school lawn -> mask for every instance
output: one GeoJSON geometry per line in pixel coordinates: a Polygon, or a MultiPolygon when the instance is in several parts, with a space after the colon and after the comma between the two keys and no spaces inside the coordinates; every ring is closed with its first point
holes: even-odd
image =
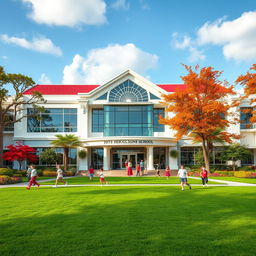
{"type": "Polygon", "coordinates": [[[229,181],[238,182],[247,183],[256,184],[256,178],[245,178],[229,177],[209,177],[211,180],[211,178],[215,180],[220,180],[229,181]]]}
{"type": "Polygon", "coordinates": [[[256,249],[256,206],[255,201],[256,187],[211,187],[207,188],[195,187],[191,190],[181,191],[179,187],[104,187],[71,187],[57,188],[47,187],[38,189],[33,186],[29,192],[24,188],[7,188],[1,190],[0,233],[0,255],[30,256],[39,255],[73,255],[108,256],[112,255],[129,256],[151,256],[155,255],[190,256],[221,256],[225,255],[254,256],[256,249]]]}
{"type": "MultiPolygon", "coordinates": [[[[109,182],[109,184],[177,184],[177,186],[180,182],[178,177],[170,177],[167,181],[166,177],[146,177],[142,176],[144,177],[105,177],[105,180],[109,182]]],[[[89,181],[89,178],[85,176],[86,177],[76,177],[68,179],[67,180],[69,185],[92,184],[100,184],[99,177],[94,177],[93,181],[89,181]]],[[[201,184],[201,180],[194,179],[190,178],[188,178],[188,182],[192,184],[201,184]]],[[[55,181],[49,181],[47,182],[46,182],[41,183],[47,185],[51,184],[55,184],[55,181]]],[[[209,182],[209,184],[218,184],[220,183],[214,182],[209,182]]]]}

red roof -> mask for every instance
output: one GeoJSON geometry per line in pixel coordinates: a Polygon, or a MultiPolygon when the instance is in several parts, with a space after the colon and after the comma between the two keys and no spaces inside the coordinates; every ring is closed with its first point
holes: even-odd
{"type": "MultiPolygon", "coordinates": [[[[100,85],[35,85],[35,86],[25,91],[23,94],[28,95],[29,95],[34,91],[38,91],[43,95],[75,95],[79,93],[88,93],[90,92],[99,86],[100,85]]],[[[183,90],[187,87],[183,84],[158,84],[156,85],[168,92],[174,92],[179,88],[183,90]]]]}
{"type": "Polygon", "coordinates": [[[184,90],[186,87],[186,85],[184,84],[158,84],[156,85],[163,89],[167,91],[168,92],[174,92],[178,89],[184,90]]]}
{"type": "Polygon", "coordinates": [[[46,95],[75,95],[79,93],[88,93],[99,86],[100,85],[37,85],[33,87],[24,92],[23,94],[28,95],[32,93],[34,91],[39,91],[41,94],[46,95]]]}

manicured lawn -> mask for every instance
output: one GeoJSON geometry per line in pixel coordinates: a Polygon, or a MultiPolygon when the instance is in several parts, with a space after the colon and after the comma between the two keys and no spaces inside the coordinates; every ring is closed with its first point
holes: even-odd
{"type": "MultiPolygon", "coordinates": [[[[53,177],[38,177],[37,180],[42,180],[55,178],[53,177]]],[[[22,177],[22,182],[27,182],[27,180],[28,182],[27,177],[22,177]]]]}
{"type": "Polygon", "coordinates": [[[223,180],[232,181],[246,183],[251,183],[256,184],[256,178],[245,178],[229,177],[208,177],[210,178],[218,180],[223,180]]]}
{"type": "MultiPolygon", "coordinates": [[[[104,179],[110,183],[108,184],[179,184],[179,178],[175,177],[170,177],[168,181],[165,177],[107,177],[104,179]]],[[[91,182],[90,182],[88,177],[77,177],[68,179],[68,184],[72,185],[83,184],[100,184],[99,179],[99,177],[94,177],[93,181],[91,182]]],[[[192,184],[201,184],[201,180],[191,179],[193,178],[188,178],[188,182],[192,184]]],[[[45,182],[42,184],[55,184],[55,181],[51,181],[49,182],[45,182]]],[[[218,184],[215,182],[209,182],[209,184],[218,184]]]]}
{"type": "Polygon", "coordinates": [[[157,256],[161,255],[182,256],[230,256],[254,256],[256,249],[256,206],[255,201],[256,187],[211,187],[207,188],[195,187],[191,190],[180,191],[179,187],[103,187],[31,188],[30,192],[23,188],[9,188],[1,189],[0,234],[0,255],[27,256],[63,255],[118,256],[157,256]]]}

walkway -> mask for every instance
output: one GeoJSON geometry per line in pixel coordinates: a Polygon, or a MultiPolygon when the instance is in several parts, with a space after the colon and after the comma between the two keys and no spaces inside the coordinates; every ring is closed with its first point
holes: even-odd
{"type": "MultiPolygon", "coordinates": [[[[256,184],[245,183],[237,182],[212,179],[210,177],[209,181],[217,182],[221,184],[210,184],[207,186],[212,187],[235,187],[239,186],[239,187],[243,186],[248,187],[255,187],[256,185],[256,184]]],[[[132,187],[139,186],[171,186],[169,187],[175,186],[179,186],[179,184],[110,184],[103,185],[104,186],[116,187],[121,186],[125,187],[130,186],[134,186],[132,187]]],[[[58,187],[101,187],[102,185],[100,184],[78,184],[76,185],[67,185],[69,186],[63,185],[58,185],[58,187]]],[[[21,187],[25,187],[27,186],[27,182],[23,183],[21,183],[6,185],[0,185],[0,188],[21,187]]],[[[41,182],[41,187],[53,187],[53,185],[42,185],[43,182],[46,182],[56,180],[54,179],[49,179],[45,180],[39,180],[40,184],[41,182]]],[[[192,187],[202,187],[202,184],[192,184],[192,187]]],[[[197,177],[191,177],[191,176],[188,178],[192,179],[196,179],[201,180],[201,178],[197,177]]],[[[75,178],[75,176],[71,176],[73,177],[66,177],[63,179],[75,178]]]]}

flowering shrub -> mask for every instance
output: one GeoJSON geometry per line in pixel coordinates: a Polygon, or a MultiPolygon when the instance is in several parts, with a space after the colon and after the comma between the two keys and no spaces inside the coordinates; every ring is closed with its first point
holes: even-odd
{"type": "Polygon", "coordinates": [[[11,176],[15,173],[13,172],[17,172],[13,170],[8,168],[0,168],[0,175],[9,176],[11,176]]]}
{"type": "Polygon", "coordinates": [[[214,174],[219,174],[219,176],[234,176],[234,171],[214,171],[214,174]]]}
{"type": "Polygon", "coordinates": [[[65,173],[65,176],[74,176],[75,172],[73,171],[65,171],[64,175],[65,173]]]}
{"type": "Polygon", "coordinates": [[[215,173],[210,173],[209,176],[213,177],[217,177],[224,176],[222,174],[218,173],[213,172],[215,173]]]}
{"type": "Polygon", "coordinates": [[[11,177],[6,175],[2,175],[1,177],[0,175],[0,185],[12,184],[22,182],[22,177],[11,177]]]}
{"type": "Polygon", "coordinates": [[[46,177],[55,177],[56,175],[56,171],[54,171],[44,170],[43,172],[42,170],[42,175],[46,177]]]}
{"type": "Polygon", "coordinates": [[[251,172],[250,176],[248,177],[252,178],[256,178],[256,172],[251,172]]]}
{"type": "Polygon", "coordinates": [[[252,176],[250,175],[254,172],[246,171],[236,171],[235,173],[234,171],[234,176],[236,177],[243,178],[247,178],[252,176]]]}

